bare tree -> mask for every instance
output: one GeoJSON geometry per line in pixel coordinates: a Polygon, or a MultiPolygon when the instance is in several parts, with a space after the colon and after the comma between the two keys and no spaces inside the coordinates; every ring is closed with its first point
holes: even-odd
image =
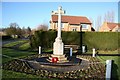
{"type": "Polygon", "coordinates": [[[95,20],[94,22],[93,18],[90,17],[89,19],[92,24],[92,28],[93,26],[95,29],[96,32],[95,23],[95,20]]]}
{"type": "Polygon", "coordinates": [[[20,28],[18,24],[16,23],[10,23],[10,27],[6,28],[5,32],[6,32],[7,35],[16,35],[20,34],[20,28]]]}
{"type": "Polygon", "coordinates": [[[107,14],[105,12],[104,18],[104,22],[107,22],[107,14]]]}
{"type": "Polygon", "coordinates": [[[24,34],[22,29],[21,29],[17,23],[10,23],[10,26],[4,30],[6,34],[11,36],[15,38],[16,35],[20,37],[22,37],[23,33],[24,34]]]}
{"type": "Polygon", "coordinates": [[[48,25],[44,24],[40,24],[39,26],[38,24],[37,30],[41,30],[46,31],[48,30],[48,25]]]}
{"type": "Polygon", "coordinates": [[[115,18],[115,14],[114,11],[107,11],[109,12],[105,13],[104,20],[106,22],[114,22],[115,18]]]}
{"type": "Polygon", "coordinates": [[[115,14],[113,10],[111,13],[111,22],[114,22],[115,18],[115,14]]]}
{"type": "Polygon", "coordinates": [[[96,22],[95,21],[96,30],[98,31],[102,24],[102,17],[100,16],[98,16],[96,22]]]}
{"type": "Polygon", "coordinates": [[[94,25],[94,20],[90,17],[89,19],[92,24],[93,27],[94,25]]]}

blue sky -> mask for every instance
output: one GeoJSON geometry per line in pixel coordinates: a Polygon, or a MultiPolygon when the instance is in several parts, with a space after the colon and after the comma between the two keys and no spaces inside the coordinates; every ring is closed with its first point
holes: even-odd
{"type": "Polygon", "coordinates": [[[118,3],[116,2],[2,2],[2,27],[8,27],[10,23],[16,22],[17,23],[18,23],[20,27],[28,27],[28,26],[32,28],[36,28],[39,24],[48,24],[49,26],[49,23],[51,15],[51,11],[54,11],[58,9],[58,6],[62,6],[62,8],[66,11],[66,15],[83,16],[87,16],[85,17],[91,18],[95,21],[96,20],[98,16],[102,16],[102,18],[104,17],[105,13],[107,13],[109,11],[114,11],[115,13],[115,22],[118,22],[118,3]]]}

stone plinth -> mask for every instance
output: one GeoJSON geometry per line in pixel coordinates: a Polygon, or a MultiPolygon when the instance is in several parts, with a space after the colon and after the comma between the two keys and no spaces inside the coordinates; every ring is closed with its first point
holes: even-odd
{"type": "Polygon", "coordinates": [[[68,62],[67,57],[64,56],[66,55],[50,55],[53,57],[57,57],[58,59],[58,63],[67,62],[68,62]]]}
{"type": "Polygon", "coordinates": [[[66,55],[54,55],[54,54],[50,56],[52,57],[49,57],[49,59],[50,63],[53,57],[57,57],[58,59],[57,63],[59,63],[70,62],[66,59],[68,58],[64,56],[66,55]]]}
{"type": "Polygon", "coordinates": [[[53,52],[53,53],[49,59],[50,59],[51,62],[52,57],[57,57],[58,59],[58,63],[68,62],[68,61],[64,54],[64,45],[61,38],[57,37],[55,40],[54,44],[53,45],[53,49],[54,47],[53,52]]]}
{"type": "Polygon", "coordinates": [[[55,40],[54,44],[53,45],[54,50],[53,48],[53,54],[56,55],[63,55],[64,51],[63,53],[64,49],[64,45],[62,41],[62,39],[57,37],[55,40]]]}

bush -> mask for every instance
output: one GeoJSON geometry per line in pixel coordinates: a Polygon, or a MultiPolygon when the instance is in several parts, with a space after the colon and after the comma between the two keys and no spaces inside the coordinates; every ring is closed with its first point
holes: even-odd
{"type": "MultiPolygon", "coordinates": [[[[84,44],[85,45],[87,46],[88,50],[91,50],[92,48],[96,48],[100,50],[114,50],[118,49],[118,45],[119,47],[118,43],[120,42],[119,33],[117,32],[62,32],[62,38],[63,42],[66,46],[66,44],[72,45],[77,44],[75,45],[80,45],[80,46],[84,44]]],[[[38,46],[41,46],[43,48],[53,48],[53,44],[57,35],[57,31],[37,31],[36,30],[35,35],[32,36],[31,41],[31,46],[34,48],[38,48],[38,46]]]]}
{"type": "Polygon", "coordinates": [[[77,32],[62,32],[62,37],[64,44],[66,44],[70,45],[75,44],[79,45],[80,43],[80,34],[77,32]]]}
{"type": "Polygon", "coordinates": [[[83,42],[87,45],[89,49],[92,49],[94,47],[101,50],[114,50],[118,49],[118,33],[116,32],[86,32],[84,36],[83,34],[83,42]]]}
{"type": "Polygon", "coordinates": [[[43,48],[52,48],[53,44],[55,40],[56,35],[56,31],[36,31],[34,36],[32,36],[31,41],[31,47],[32,47],[36,49],[40,46],[43,48]]]}
{"type": "Polygon", "coordinates": [[[5,35],[7,36],[2,36],[2,40],[5,40],[13,38],[10,36],[5,35]]]}

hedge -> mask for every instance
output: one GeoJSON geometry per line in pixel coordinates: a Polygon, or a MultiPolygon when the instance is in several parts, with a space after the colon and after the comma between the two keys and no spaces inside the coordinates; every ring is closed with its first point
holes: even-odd
{"type": "Polygon", "coordinates": [[[2,36],[2,40],[7,40],[13,38],[10,36],[4,35],[6,36],[2,36]]]}
{"type": "Polygon", "coordinates": [[[37,31],[36,30],[35,35],[32,36],[31,41],[31,46],[34,48],[38,48],[38,46],[40,46],[44,48],[52,48],[53,44],[53,43],[55,40],[56,35],[56,31],[37,31]]]}
{"type": "Polygon", "coordinates": [[[87,45],[88,47],[88,49],[90,49],[94,47],[101,50],[114,50],[118,49],[118,33],[116,32],[86,32],[83,36],[83,43],[87,45]]]}
{"type": "MultiPolygon", "coordinates": [[[[73,44],[80,45],[80,46],[84,44],[85,45],[86,45],[89,51],[89,49],[91,50],[92,48],[96,48],[100,50],[114,50],[118,49],[118,45],[119,47],[118,43],[120,42],[120,37],[118,36],[120,33],[118,32],[62,32],[62,37],[63,43],[69,45],[67,44],[71,45],[73,44]]],[[[32,36],[31,41],[31,45],[34,49],[36,48],[37,50],[38,46],[42,46],[44,48],[53,48],[53,44],[57,35],[57,32],[55,31],[36,31],[34,35],[32,36]]]]}

